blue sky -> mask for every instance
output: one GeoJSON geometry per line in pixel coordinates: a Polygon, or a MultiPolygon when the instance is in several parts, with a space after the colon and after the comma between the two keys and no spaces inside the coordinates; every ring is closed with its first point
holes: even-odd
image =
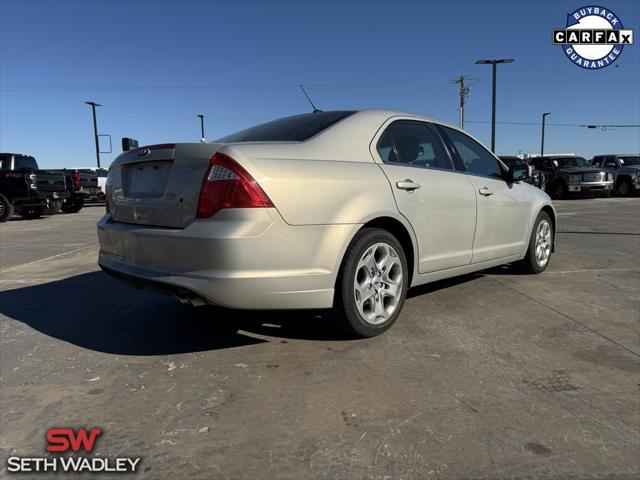
{"type": "MultiPolygon", "coordinates": [[[[490,124],[491,108],[491,67],[473,64],[478,58],[515,58],[514,64],[498,67],[498,122],[538,122],[542,112],[549,111],[545,152],[574,152],[589,157],[600,152],[640,152],[640,129],[593,130],[552,124],[640,124],[640,44],[625,48],[616,65],[592,72],[576,67],[566,58],[560,47],[551,45],[551,29],[563,27],[567,13],[588,3],[569,1],[326,2],[86,1],[0,1],[0,150],[33,154],[44,167],[94,165],[95,159],[90,108],[82,102],[92,99],[105,105],[98,110],[99,131],[112,136],[114,153],[101,155],[107,166],[119,152],[120,137],[137,137],[143,144],[199,140],[199,112],[206,115],[206,136],[208,140],[274,118],[310,110],[296,85],[302,81],[319,109],[390,108],[423,114],[454,123],[458,123],[458,95],[450,80],[463,73],[475,80],[466,107],[467,130],[489,146],[490,124]]],[[[540,125],[497,125],[497,153],[539,152],[540,125]]],[[[640,1],[608,1],[601,5],[614,11],[626,27],[640,33],[640,1]]]]}

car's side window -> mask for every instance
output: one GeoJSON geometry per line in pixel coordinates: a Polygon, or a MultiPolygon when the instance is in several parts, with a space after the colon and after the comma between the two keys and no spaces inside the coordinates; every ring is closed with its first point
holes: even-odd
{"type": "Polygon", "coordinates": [[[451,170],[452,166],[449,158],[436,131],[427,124],[422,122],[406,120],[399,120],[389,125],[379,140],[377,147],[378,152],[383,162],[388,163],[430,168],[447,169],[451,170]]]}
{"type": "Polygon", "coordinates": [[[463,163],[467,172],[477,175],[498,178],[502,178],[502,170],[497,161],[484,147],[470,137],[459,131],[447,127],[441,126],[442,130],[446,133],[456,152],[460,159],[463,163]]]}
{"type": "Polygon", "coordinates": [[[610,157],[606,157],[606,161],[604,165],[606,167],[613,167],[613,168],[617,167],[617,163],[614,157],[608,156],[610,157]]]}

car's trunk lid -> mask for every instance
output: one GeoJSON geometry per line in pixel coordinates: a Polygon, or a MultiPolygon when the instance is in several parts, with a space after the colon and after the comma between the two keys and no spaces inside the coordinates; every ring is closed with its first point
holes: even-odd
{"type": "Polygon", "coordinates": [[[115,160],[110,169],[107,181],[107,195],[112,219],[118,222],[175,228],[184,228],[195,220],[201,185],[211,157],[220,145],[208,144],[164,144],[143,147],[123,153],[115,160]]]}

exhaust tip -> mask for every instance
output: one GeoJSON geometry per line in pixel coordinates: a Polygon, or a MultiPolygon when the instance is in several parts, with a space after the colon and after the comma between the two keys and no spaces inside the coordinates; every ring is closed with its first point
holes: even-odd
{"type": "Polygon", "coordinates": [[[189,305],[193,307],[203,306],[207,304],[203,299],[199,297],[194,295],[182,294],[174,294],[174,298],[182,304],[185,305],[189,305]]]}

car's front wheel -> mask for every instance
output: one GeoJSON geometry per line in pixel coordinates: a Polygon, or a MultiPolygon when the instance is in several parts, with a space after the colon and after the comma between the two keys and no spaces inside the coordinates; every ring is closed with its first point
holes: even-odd
{"type": "Polygon", "coordinates": [[[631,181],[625,178],[622,178],[618,183],[617,188],[617,192],[616,193],[620,196],[626,196],[630,194],[632,190],[632,186],[631,181]]]}
{"type": "Polygon", "coordinates": [[[523,273],[535,274],[543,272],[548,266],[553,248],[554,236],[553,223],[549,215],[545,211],[540,211],[533,228],[527,252],[525,257],[518,265],[523,273]]]}
{"type": "Polygon", "coordinates": [[[44,211],[44,207],[29,207],[20,209],[19,214],[25,219],[31,220],[39,218],[43,215],[44,211]]]}
{"type": "Polygon", "coordinates": [[[374,228],[365,228],[357,233],[347,250],[341,268],[336,287],[335,316],[340,327],[349,334],[358,337],[370,337],[381,334],[391,327],[399,315],[405,299],[409,281],[406,256],[401,245],[395,237],[385,230],[374,228]]]}

